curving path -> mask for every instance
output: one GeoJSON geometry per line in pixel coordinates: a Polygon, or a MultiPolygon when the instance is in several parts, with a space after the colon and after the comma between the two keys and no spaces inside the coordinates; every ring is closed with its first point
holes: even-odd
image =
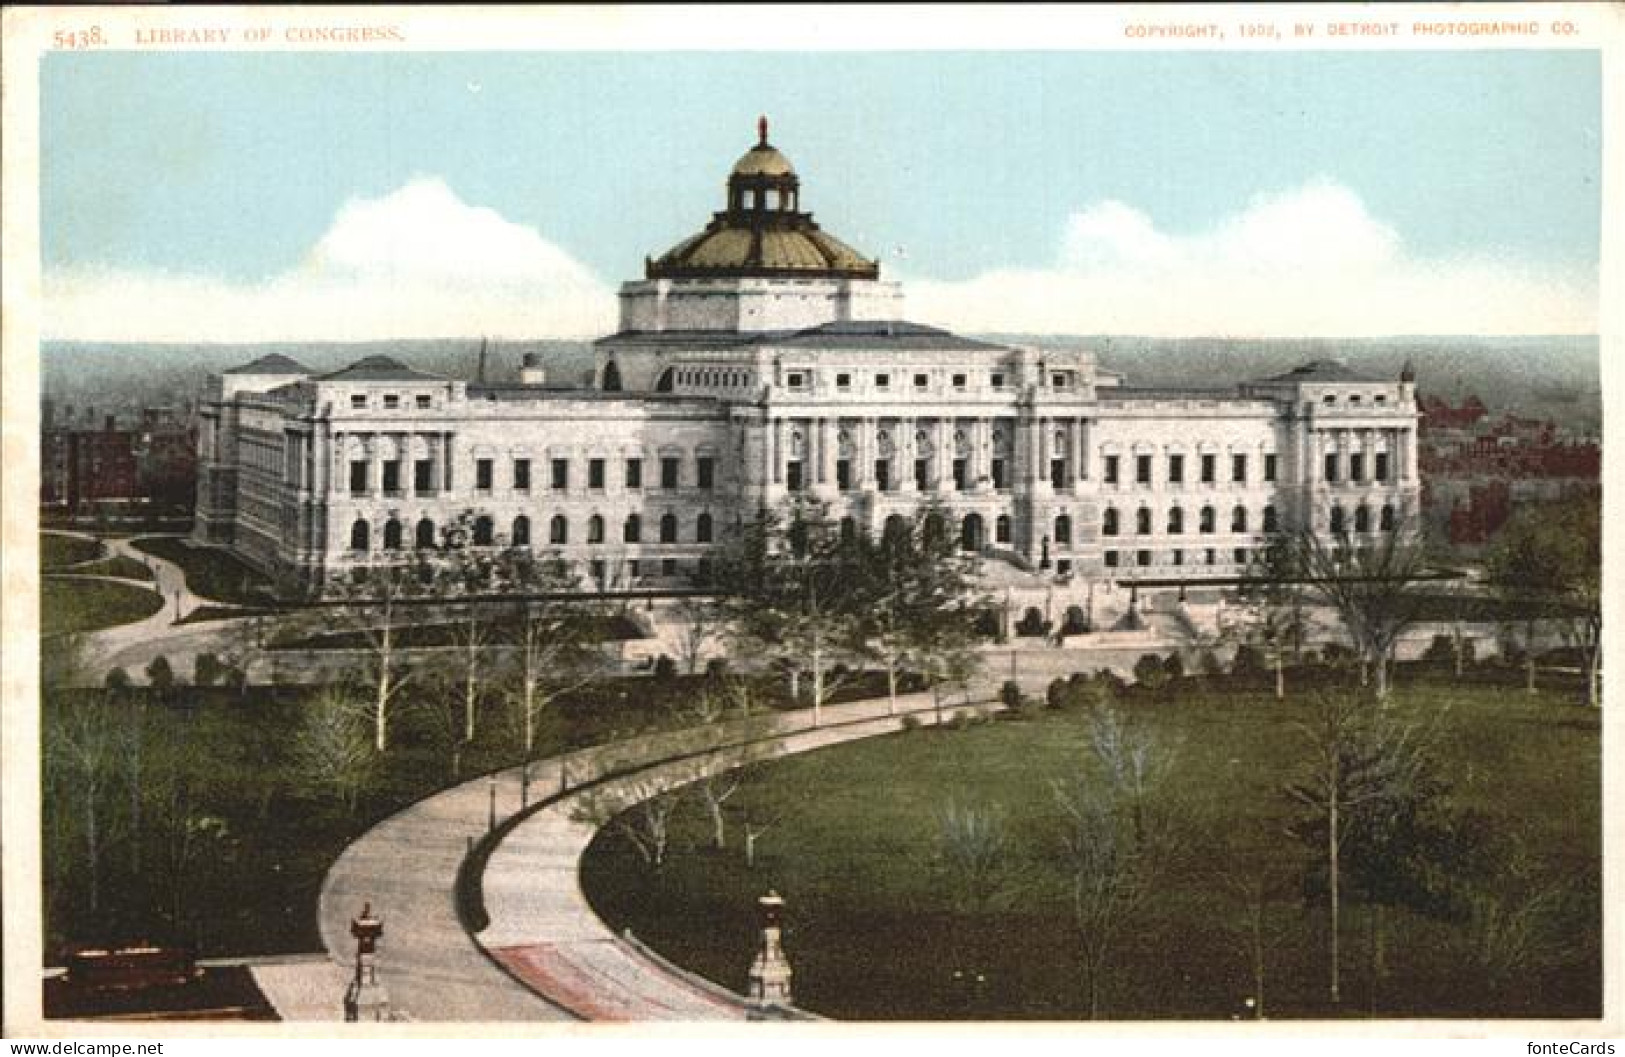
{"type": "MultiPolygon", "coordinates": [[[[578,861],[595,827],[571,820],[585,787],[600,795],[637,798],[691,780],[713,732],[677,731],[638,738],[542,761],[530,766],[528,788],[519,767],[477,779],[410,806],[370,830],[346,849],[325,878],[318,911],[324,946],[340,971],[352,963],[354,947],[348,924],[367,901],[385,923],[379,970],[395,1008],[417,1021],[482,1021],[744,1019],[747,1009],[738,998],[643,955],[611,932],[592,912],[579,888],[578,861]],[[494,803],[497,820],[530,809],[491,853],[483,881],[489,923],[477,940],[462,927],[454,900],[461,860],[491,825],[494,803]],[[560,796],[561,776],[572,787],[560,796]]],[[[723,724],[736,737],[767,743],[762,755],[782,755],[896,730],[902,717],[889,715],[885,698],[826,707],[824,727],[812,729],[807,711],[723,724]]],[[[916,695],[899,703],[930,721],[929,696],[916,695]]],[[[330,1014],[339,1020],[339,995],[334,996],[330,1014]]]]}

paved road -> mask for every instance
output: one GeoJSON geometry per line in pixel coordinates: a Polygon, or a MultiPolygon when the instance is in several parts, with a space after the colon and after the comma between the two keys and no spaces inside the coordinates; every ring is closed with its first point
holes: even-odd
{"type": "MultiPolygon", "coordinates": [[[[592,827],[570,821],[568,801],[517,826],[496,850],[484,881],[491,923],[480,939],[515,975],[502,969],[462,927],[455,905],[456,874],[469,846],[487,832],[494,802],[499,819],[560,790],[562,772],[576,786],[602,774],[692,753],[699,744],[691,732],[672,732],[579,752],[531,765],[528,789],[518,768],[472,781],[415,804],[373,828],[345,850],[325,879],[318,912],[324,944],[337,967],[350,965],[354,948],[348,924],[366,902],[385,923],[379,967],[394,1006],[418,1021],[546,1021],[598,1016],[614,1019],[710,1019],[744,1016],[742,1008],[632,953],[591,913],[579,891],[576,865],[592,827]],[[517,981],[516,974],[552,995],[553,1001],[517,981]]],[[[773,730],[791,734],[795,751],[894,729],[886,700],[829,707],[825,729],[802,734],[811,718],[804,712],[780,715],[773,730]],[[882,717],[861,726],[833,726],[867,717],[882,717]]],[[[678,781],[686,773],[680,768],[641,773],[632,781],[678,781]]]]}

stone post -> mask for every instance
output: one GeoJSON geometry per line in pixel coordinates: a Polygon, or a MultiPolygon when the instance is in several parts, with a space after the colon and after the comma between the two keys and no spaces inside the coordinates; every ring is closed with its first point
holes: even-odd
{"type": "Polygon", "coordinates": [[[355,1022],[379,1022],[391,1020],[387,990],[377,979],[377,943],[383,932],[383,922],[372,915],[370,902],[365,904],[359,916],[352,920],[350,930],[357,944],[354,975],[344,995],[345,1020],[355,1022]]]}
{"type": "Polygon", "coordinates": [[[792,970],[783,950],[781,940],[784,899],[771,890],[758,900],[762,932],[761,944],[749,970],[749,998],[760,1007],[787,1006],[792,1004],[791,980],[792,970]]]}

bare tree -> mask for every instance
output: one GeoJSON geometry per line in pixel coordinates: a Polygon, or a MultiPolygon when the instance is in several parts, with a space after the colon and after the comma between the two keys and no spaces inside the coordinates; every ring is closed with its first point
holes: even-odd
{"type": "Polygon", "coordinates": [[[504,577],[519,593],[502,618],[511,636],[514,665],[505,695],[516,714],[526,756],[534,753],[539,718],[550,703],[603,677],[603,657],[593,649],[591,604],[573,594],[579,581],[558,558],[538,560],[522,554],[510,554],[504,577]]]}
{"type": "Polygon", "coordinates": [[[400,636],[406,621],[406,607],[411,600],[426,594],[431,581],[429,568],[421,563],[379,562],[356,570],[352,577],[336,587],[343,601],[338,610],[342,618],[366,643],[372,714],[374,749],[380,753],[387,751],[392,710],[397,696],[412,678],[404,662],[400,636]]]}
{"type": "Polygon", "coordinates": [[[370,718],[365,700],[345,685],[328,685],[320,689],[306,704],[299,729],[294,738],[292,755],[297,769],[304,781],[313,789],[336,797],[350,814],[354,814],[360,793],[374,776],[378,762],[375,745],[369,744],[368,729],[370,718]]]}
{"type": "Polygon", "coordinates": [[[1092,718],[1091,740],[1098,774],[1082,772],[1051,784],[1063,821],[1060,844],[1067,869],[1074,926],[1084,981],[1086,1003],[1091,1019],[1099,1016],[1110,959],[1120,936],[1149,899],[1173,844],[1172,816],[1159,794],[1159,786],[1172,767],[1173,754],[1146,730],[1127,727],[1113,711],[1101,709],[1092,718]]]}
{"type": "Polygon", "coordinates": [[[1341,1003],[1341,901],[1344,852],[1358,812],[1385,801],[1401,801],[1424,780],[1427,761],[1425,732],[1417,724],[1396,722],[1345,693],[1317,694],[1311,714],[1298,725],[1304,752],[1299,776],[1284,787],[1288,797],[1307,809],[1307,818],[1297,831],[1307,842],[1318,843],[1325,864],[1329,921],[1328,956],[1329,997],[1333,1003],[1341,1003]]]}
{"type": "Polygon", "coordinates": [[[955,910],[974,913],[984,910],[1000,896],[1008,880],[1007,863],[1010,850],[1009,829],[1005,812],[995,804],[962,803],[952,800],[937,812],[939,861],[955,910]]]}
{"type": "Polygon", "coordinates": [[[463,756],[468,746],[464,727],[465,685],[462,675],[454,673],[431,673],[417,680],[409,700],[413,714],[421,720],[434,744],[445,753],[448,779],[455,782],[461,777],[463,756]]]}
{"type": "Polygon", "coordinates": [[[714,598],[697,595],[687,595],[677,600],[670,611],[679,626],[678,651],[680,659],[689,675],[697,674],[708,646],[724,639],[726,630],[722,614],[714,598]]]}
{"type": "Polygon", "coordinates": [[[126,754],[127,727],[113,721],[105,694],[97,696],[75,707],[56,707],[47,711],[44,749],[47,759],[62,779],[61,789],[75,797],[82,815],[83,871],[88,887],[88,908],[93,914],[100,909],[103,842],[108,826],[108,811],[104,809],[126,754]]]}
{"type": "Polygon", "coordinates": [[[1564,636],[1581,650],[1588,705],[1600,705],[1601,610],[1601,517],[1600,496],[1590,493],[1556,507],[1531,508],[1520,512],[1503,529],[1489,558],[1488,570],[1492,585],[1523,618],[1529,693],[1535,691],[1536,631],[1542,621],[1556,621],[1564,630],[1564,636]]]}
{"type": "Polygon", "coordinates": [[[682,800],[681,791],[665,792],[653,782],[620,782],[615,792],[599,791],[583,796],[572,814],[572,819],[611,829],[632,846],[648,869],[657,873],[664,869],[670,847],[671,821],[682,800]]]}

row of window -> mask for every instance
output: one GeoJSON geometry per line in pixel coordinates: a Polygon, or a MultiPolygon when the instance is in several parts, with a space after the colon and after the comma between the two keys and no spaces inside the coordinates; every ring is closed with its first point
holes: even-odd
{"type": "MultiPolygon", "coordinates": [[[[403,407],[403,396],[397,393],[378,394],[380,406],[386,410],[397,410],[403,407]]],[[[350,396],[350,407],[355,410],[365,410],[371,406],[371,394],[355,393],[350,396]]],[[[432,408],[432,398],[430,394],[413,394],[413,404],[417,410],[426,410],[432,408]]]]}
{"type": "MultiPolygon", "coordinates": [[[[1344,399],[1349,406],[1360,406],[1363,401],[1362,394],[1348,394],[1344,399]]],[[[1327,406],[1335,406],[1338,402],[1337,394],[1327,393],[1322,398],[1323,404],[1327,406]]],[[[1387,403],[1387,396],[1381,393],[1372,395],[1372,404],[1384,407],[1387,403]]]]}
{"type": "MultiPolygon", "coordinates": [[[[1171,484],[1186,484],[1187,470],[1187,456],[1182,453],[1170,453],[1166,457],[1164,482],[1171,484]]],[[[1203,453],[1196,458],[1196,482],[1204,484],[1218,483],[1218,456],[1213,453],[1203,453]]],[[[1250,481],[1251,461],[1248,454],[1235,453],[1230,456],[1229,479],[1230,483],[1245,484],[1250,481]]],[[[1153,484],[1154,456],[1150,454],[1133,455],[1134,483],[1144,485],[1153,484]]],[[[1105,484],[1120,484],[1123,480],[1123,455],[1109,454],[1103,456],[1102,479],[1105,484]]],[[[1264,453],[1262,457],[1262,483],[1274,483],[1278,475],[1278,456],[1274,453],[1264,453]]]]}
{"type": "MultiPolygon", "coordinates": [[[[426,517],[417,521],[412,531],[413,547],[424,550],[462,542],[445,538],[446,533],[431,519],[426,517]]],[[[499,545],[494,518],[481,514],[471,522],[469,544],[482,547],[499,545]]],[[[383,550],[402,550],[405,546],[406,524],[391,517],[381,527],[379,542],[383,550]]],[[[522,514],[514,518],[504,544],[515,547],[530,547],[533,543],[531,518],[522,514]]],[[[350,531],[350,549],[357,551],[371,551],[373,544],[373,528],[365,518],[354,521],[350,531]]],[[[569,544],[571,536],[570,521],[564,514],[552,516],[548,524],[548,544],[569,544]]],[[[658,521],[658,543],[669,544],[681,542],[679,518],[668,512],[658,521]]],[[[621,524],[621,538],[624,543],[644,543],[645,529],[641,515],[631,514],[621,524]]],[[[695,520],[692,543],[711,543],[714,539],[714,519],[710,513],[700,513],[695,520]]],[[[585,543],[596,544],[606,543],[606,520],[596,513],[586,520],[585,543]]]]}
{"type": "MultiPolygon", "coordinates": [[[[1167,509],[1166,534],[1179,535],[1187,532],[1185,509],[1177,505],[1167,509]]],[[[1119,510],[1108,506],[1102,513],[1101,535],[1116,536],[1122,532],[1122,519],[1119,510]]],[[[1217,512],[1212,505],[1204,505],[1197,513],[1197,531],[1202,534],[1211,534],[1217,531],[1217,512]]],[[[1231,511],[1230,532],[1243,533],[1249,531],[1250,514],[1245,506],[1237,505],[1231,511]]],[[[1153,533],[1153,511],[1145,506],[1135,511],[1135,534],[1148,535],[1153,533]]],[[[1273,505],[1266,505],[1261,512],[1260,531],[1270,533],[1279,531],[1279,521],[1276,509],[1273,505]]],[[[1071,542],[1071,520],[1063,514],[1055,521],[1055,538],[1058,543],[1071,542]]]]}
{"type": "MultiPolygon", "coordinates": [[[[785,387],[794,390],[806,389],[812,384],[813,372],[796,370],[785,372],[785,387]]],[[[1049,373],[1050,386],[1058,390],[1073,387],[1075,377],[1072,371],[1058,371],[1049,373]]],[[[889,371],[872,374],[872,385],[875,390],[884,392],[892,390],[893,374],[889,371]]],[[[992,371],[987,376],[988,386],[995,391],[1003,391],[1009,384],[1009,375],[1004,371],[992,371]]],[[[850,372],[839,372],[834,375],[834,387],[839,392],[850,392],[854,386],[854,375],[850,372]]],[[[920,392],[930,390],[932,375],[928,372],[913,372],[911,378],[913,391],[920,392]]],[[[967,391],[971,383],[969,373],[955,372],[948,376],[949,386],[956,391],[967,391]]]]}
{"type": "MultiPolygon", "coordinates": [[[[1115,550],[1103,551],[1103,562],[1106,568],[1121,568],[1125,563],[1124,558],[1131,553],[1134,567],[1147,568],[1154,565],[1154,554],[1152,550],[1141,549],[1131,552],[1122,552],[1115,550]]],[[[1218,549],[1206,548],[1191,554],[1193,558],[1200,558],[1200,564],[1204,566],[1218,565],[1218,549]]],[[[1187,551],[1177,548],[1167,552],[1166,561],[1159,563],[1175,567],[1185,567],[1187,551]]],[[[1235,548],[1230,556],[1236,565],[1246,565],[1251,554],[1248,548],[1235,548]]],[[[1058,569],[1064,573],[1069,569],[1058,569]]],[[[1199,564],[1194,561],[1190,564],[1199,564]]]]}
{"type": "MultiPolygon", "coordinates": [[[[659,488],[671,490],[683,487],[682,461],[680,457],[661,457],[659,461],[659,488]]],[[[422,494],[434,492],[435,460],[419,459],[412,462],[413,491],[422,494]]],[[[513,491],[531,491],[533,479],[531,458],[516,458],[511,461],[508,483],[513,491]]],[[[368,494],[371,489],[371,461],[351,460],[348,487],[352,494],[368,494]]],[[[399,459],[380,462],[381,488],[386,495],[402,491],[403,464],[399,459]]],[[[488,492],[495,489],[496,460],[489,458],[475,459],[475,490],[488,492]]],[[[550,460],[550,488],[560,492],[571,486],[571,459],[558,458],[550,460]]],[[[711,490],[715,485],[715,459],[709,456],[700,456],[695,461],[694,487],[711,490]]],[[[644,485],[643,458],[624,459],[622,481],[626,489],[641,489],[644,485]]],[[[587,459],[586,486],[590,489],[606,488],[608,460],[601,458],[587,459]]]]}

